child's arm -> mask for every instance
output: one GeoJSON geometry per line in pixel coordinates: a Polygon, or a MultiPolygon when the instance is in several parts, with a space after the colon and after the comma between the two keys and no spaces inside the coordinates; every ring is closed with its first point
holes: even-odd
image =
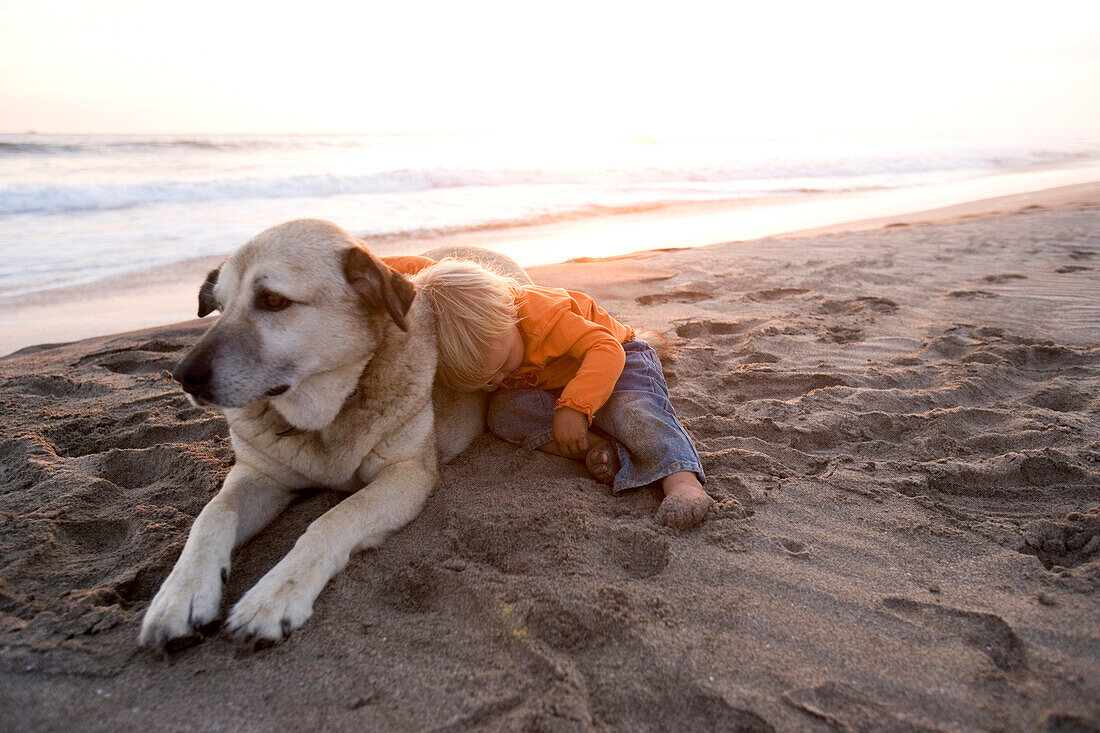
{"type": "Polygon", "coordinates": [[[555,406],[554,437],[560,448],[574,454],[587,448],[587,428],[596,412],[609,398],[625,364],[625,353],[617,338],[606,329],[574,313],[566,313],[559,319],[546,339],[546,345],[558,352],[572,356],[581,362],[576,374],[565,386],[555,406]]]}

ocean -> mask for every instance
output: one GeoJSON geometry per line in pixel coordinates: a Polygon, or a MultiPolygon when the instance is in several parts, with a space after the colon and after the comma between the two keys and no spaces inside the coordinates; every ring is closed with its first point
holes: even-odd
{"type": "MultiPolygon", "coordinates": [[[[328,218],[358,236],[380,238],[383,253],[400,251],[400,237],[591,216],[690,202],[743,201],[766,197],[810,198],[817,194],[924,186],[1022,169],[1100,160],[1100,139],[1079,136],[1055,140],[1023,135],[932,137],[909,135],[732,140],[674,140],[635,138],[573,140],[464,134],[112,135],[24,135],[0,135],[0,298],[9,298],[230,251],[267,226],[298,217],[328,218]]],[[[557,260],[553,252],[532,253],[524,265],[557,260]]]]}

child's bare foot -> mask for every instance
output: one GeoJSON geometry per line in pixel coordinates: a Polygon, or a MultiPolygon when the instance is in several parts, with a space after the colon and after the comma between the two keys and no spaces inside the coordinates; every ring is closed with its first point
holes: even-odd
{"type": "Polygon", "coordinates": [[[665,497],[657,511],[656,518],[659,523],[679,529],[687,529],[699,523],[713,504],[713,500],[703,489],[694,472],[682,471],[667,476],[661,481],[665,497]]]}
{"type": "Polygon", "coordinates": [[[620,468],[618,457],[614,448],[610,442],[605,440],[588,451],[584,460],[589,473],[599,482],[605,484],[612,484],[620,468]]]}

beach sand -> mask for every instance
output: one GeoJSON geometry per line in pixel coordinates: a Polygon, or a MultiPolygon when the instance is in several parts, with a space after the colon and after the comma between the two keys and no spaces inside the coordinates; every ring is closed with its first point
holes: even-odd
{"type": "MultiPolygon", "coordinates": [[[[375,551],[358,554],[319,596],[313,618],[281,646],[246,654],[222,635],[165,657],[137,649],[139,618],[178,555],[194,517],[216,490],[233,460],[222,417],[190,405],[166,373],[209,323],[196,321],[16,353],[0,360],[0,481],[0,729],[675,730],[1100,730],[1100,199],[1094,186],[1057,205],[1037,194],[937,224],[904,217],[868,231],[778,238],[531,268],[535,282],[586,290],[620,319],[654,335],[677,410],[699,445],[717,507],[699,528],[680,533],[655,524],[656,490],[614,498],[577,465],[482,436],[449,466],[421,516],[375,551]]],[[[338,494],[309,494],[235,555],[225,608],[261,577],[338,494]]]]}

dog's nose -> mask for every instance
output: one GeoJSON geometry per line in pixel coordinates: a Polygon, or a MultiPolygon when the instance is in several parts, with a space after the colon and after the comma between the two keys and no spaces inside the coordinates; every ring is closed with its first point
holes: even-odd
{"type": "Polygon", "coordinates": [[[208,383],[212,372],[208,358],[196,358],[197,354],[191,354],[180,361],[172,371],[172,377],[181,384],[186,393],[195,394],[201,391],[208,383]]]}

